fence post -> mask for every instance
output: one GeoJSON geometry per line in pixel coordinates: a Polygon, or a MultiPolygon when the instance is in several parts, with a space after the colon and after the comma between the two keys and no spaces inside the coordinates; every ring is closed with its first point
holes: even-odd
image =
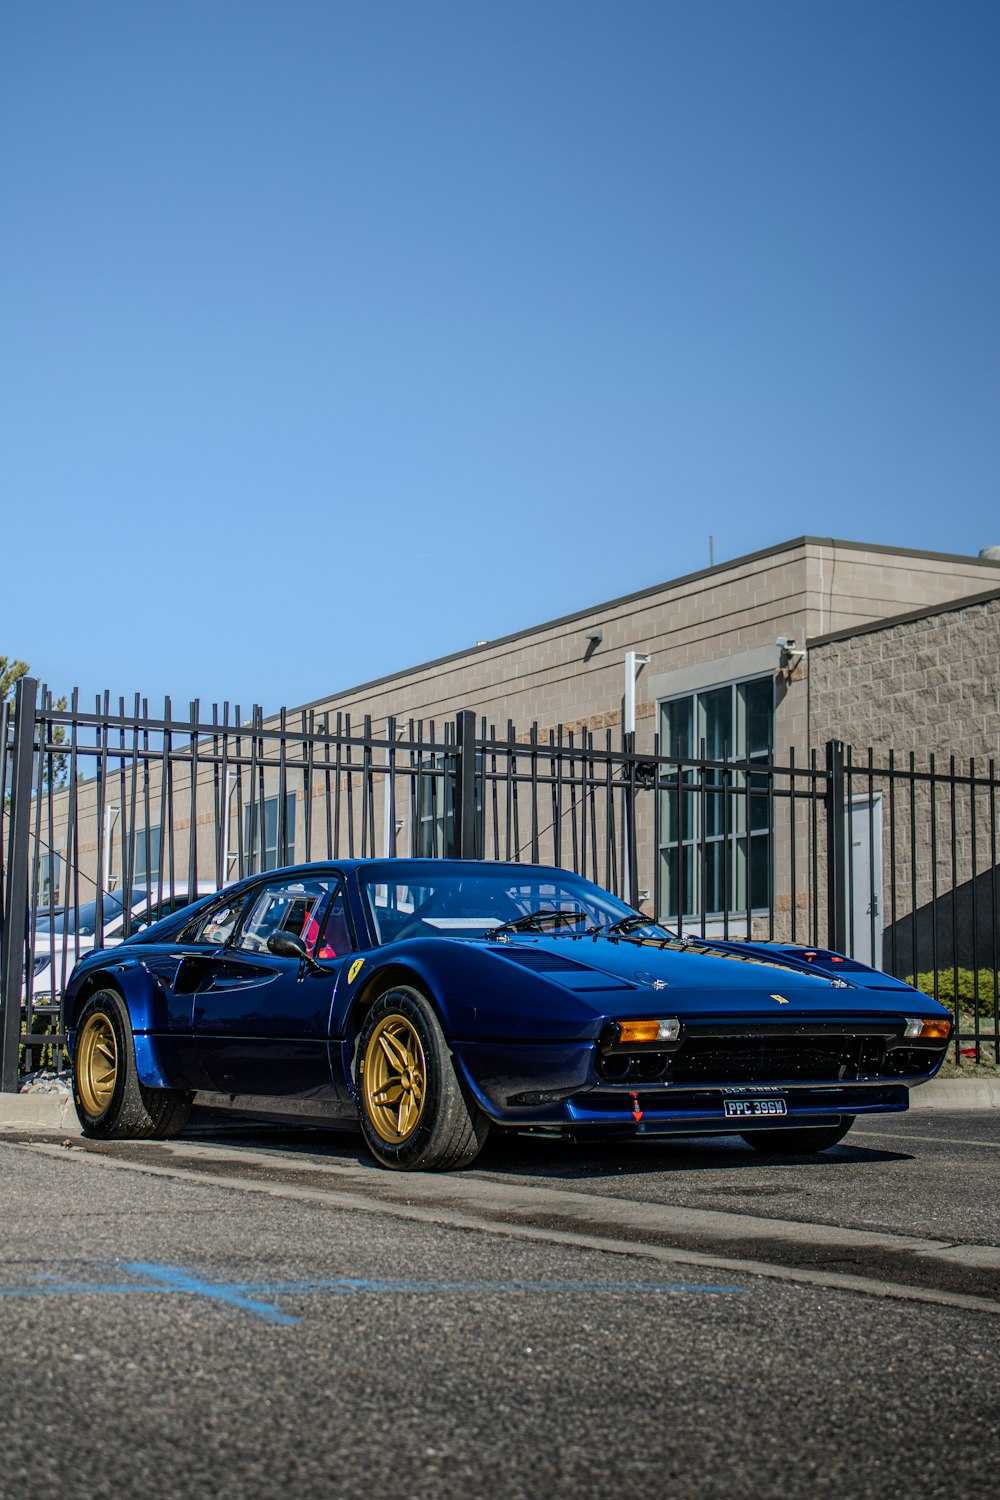
{"type": "Polygon", "coordinates": [[[38,684],[36,679],[23,677],[16,684],[14,737],[12,751],[11,796],[6,891],[4,900],[2,962],[0,969],[0,994],[3,1028],[0,1061],[0,1091],[11,1094],[17,1092],[23,982],[24,948],[30,889],[30,831],[35,724],[38,684]]]}
{"type": "Polygon", "coordinates": [[[638,910],[639,905],[638,894],[638,857],[636,819],[636,783],[635,730],[623,733],[623,751],[628,757],[625,767],[626,787],[625,793],[626,831],[625,871],[627,880],[626,901],[638,910]]]}
{"type": "Polygon", "coordinates": [[[461,710],[456,717],[456,753],[454,845],[455,857],[466,859],[477,858],[476,775],[476,716],[471,710],[461,710]]]}
{"type": "Polygon", "coordinates": [[[827,791],[826,795],[828,948],[844,953],[847,945],[847,919],[846,896],[847,856],[845,747],[841,740],[829,740],[826,745],[827,791]]]}

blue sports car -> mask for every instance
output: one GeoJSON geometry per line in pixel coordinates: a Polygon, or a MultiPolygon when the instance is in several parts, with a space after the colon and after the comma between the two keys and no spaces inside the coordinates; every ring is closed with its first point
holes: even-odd
{"type": "Polygon", "coordinates": [[[96,1138],[167,1137],[180,1132],[199,1093],[250,1112],[360,1125],[371,1154],[386,1167],[409,1170],[454,1168],[473,1161],[492,1126],[580,1136],[737,1134],[761,1152],[817,1152],[839,1142],[858,1115],[906,1110],[909,1088],[935,1074],[946,1051],[952,1022],[945,1008],[901,982],[827,950],[769,944],[682,940],[587,880],[557,868],[469,861],[386,859],[303,865],[251,877],[159,921],[114,948],[89,952],[75,968],[65,998],[76,1107],[85,1133],[96,1138]]]}

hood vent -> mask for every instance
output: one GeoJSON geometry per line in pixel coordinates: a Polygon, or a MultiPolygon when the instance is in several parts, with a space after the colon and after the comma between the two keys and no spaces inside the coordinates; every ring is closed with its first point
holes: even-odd
{"type": "Polygon", "coordinates": [[[591,972],[588,967],[543,949],[532,949],[516,951],[504,951],[501,956],[506,960],[536,972],[563,972],[568,971],[591,972]]]}

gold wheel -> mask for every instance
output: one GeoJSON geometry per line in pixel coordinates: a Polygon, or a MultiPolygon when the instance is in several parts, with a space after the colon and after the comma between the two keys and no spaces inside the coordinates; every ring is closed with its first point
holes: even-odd
{"type": "Polygon", "coordinates": [[[421,1040],[412,1023],[403,1015],[396,1013],[382,1017],[369,1039],[363,1063],[363,1085],[366,1110],[372,1126],[379,1136],[390,1145],[400,1145],[412,1136],[422,1116],[426,1095],[426,1064],[421,1040]]]}
{"type": "Polygon", "coordinates": [[[84,1025],[78,1044],[77,1080],[81,1100],[87,1114],[95,1119],[101,1116],[110,1105],[118,1074],[118,1051],[114,1029],[108,1017],[99,1011],[91,1015],[84,1025]]]}

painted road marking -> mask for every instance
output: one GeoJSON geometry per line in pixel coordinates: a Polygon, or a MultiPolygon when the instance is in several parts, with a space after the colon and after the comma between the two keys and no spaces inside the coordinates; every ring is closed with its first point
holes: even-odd
{"type": "Polygon", "coordinates": [[[274,1171],[277,1153],[227,1147],[221,1155],[189,1142],[170,1143],[174,1165],[158,1165],[138,1143],[136,1160],[35,1142],[10,1148],[48,1157],[74,1169],[132,1172],[229,1194],[249,1194],[318,1205],[330,1211],[385,1215],[440,1228],[464,1229],[525,1242],[564,1245],[720,1274],[761,1277],[888,1299],[948,1306],[1000,1316],[1000,1300],[981,1295],[821,1268],[723,1252],[735,1235],[741,1247],[753,1236],[764,1236],[771,1256],[775,1236],[794,1246],[820,1247],[842,1258],[844,1248],[900,1250],[931,1262],[936,1257],[970,1266],[978,1273],[984,1264],[1000,1265],[1000,1248],[857,1230],[819,1223],[779,1220],[715,1210],[698,1210],[494,1180],[471,1172],[452,1184],[433,1174],[408,1176],[404,1185],[396,1186],[389,1175],[361,1167],[306,1160],[301,1167],[281,1163],[290,1173],[322,1170],[330,1185],[316,1186],[215,1173],[204,1168],[242,1160],[249,1172],[264,1166],[274,1171]],[[719,1247],[709,1252],[627,1237],[630,1230],[694,1232],[719,1247]],[[534,1207],[551,1220],[559,1215],[568,1228],[533,1223],[526,1217],[534,1207]],[[601,1232],[613,1213],[615,1233],[601,1232]],[[383,1195],[405,1190],[405,1202],[383,1195]]]}
{"type": "Polygon", "coordinates": [[[205,1297],[237,1307],[269,1322],[295,1326],[300,1320],[283,1313],[266,1303],[248,1298],[247,1288],[237,1285],[221,1285],[204,1281],[182,1268],[142,1262],[125,1263],[124,1268],[138,1275],[148,1277],[164,1291],[205,1297]]]}
{"type": "Polygon", "coordinates": [[[605,1293],[669,1295],[697,1293],[714,1294],[744,1293],[746,1288],[712,1284],[615,1281],[533,1280],[413,1279],[381,1280],[362,1278],[280,1282],[211,1282],[185,1268],[144,1262],[124,1262],[120,1268],[140,1280],[109,1282],[61,1281],[50,1273],[22,1284],[0,1285],[0,1297],[107,1295],[166,1293],[201,1297],[231,1306],[270,1323],[294,1326],[302,1320],[284,1313],[263,1298],[310,1295],[393,1294],[443,1295],[605,1293]]]}

